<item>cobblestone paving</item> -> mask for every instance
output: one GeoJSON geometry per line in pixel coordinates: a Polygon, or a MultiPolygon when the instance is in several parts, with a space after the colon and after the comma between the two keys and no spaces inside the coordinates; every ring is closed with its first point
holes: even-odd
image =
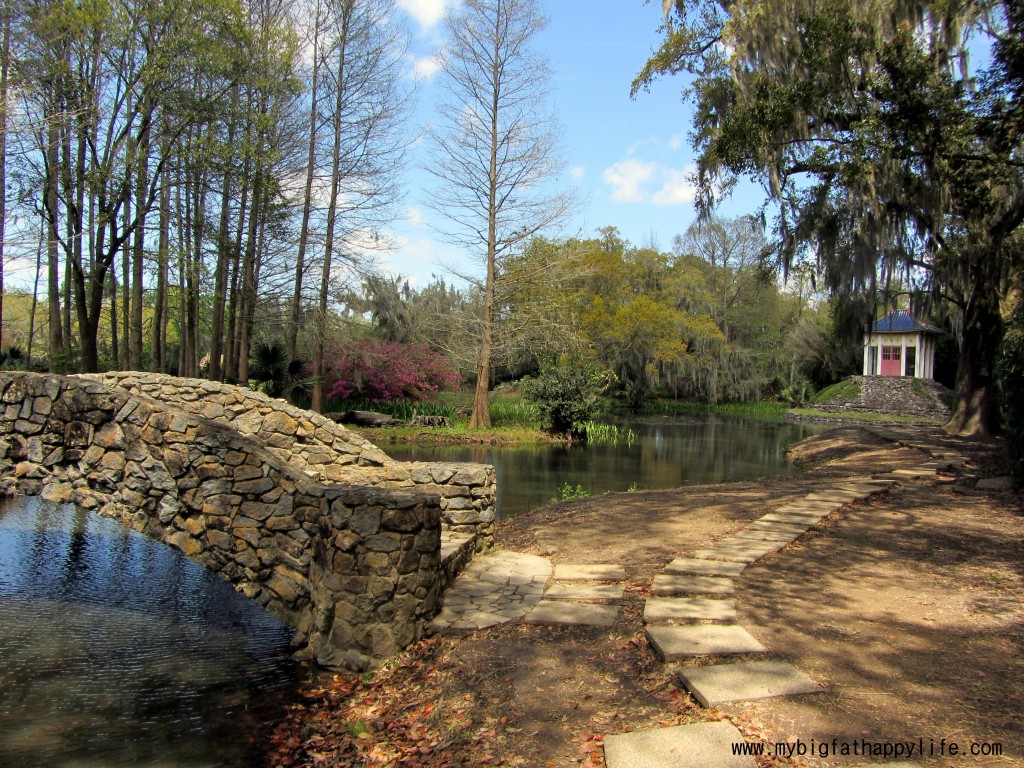
{"type": "Polygon", "coordinates": [[[445,595],[444,608],[433,621],[434,629],[481,629],[522,617],[539,603],[552,572],[552,565],[546,558],[522,553],[500,552],[475,559],[460,575],[445,595]]]}

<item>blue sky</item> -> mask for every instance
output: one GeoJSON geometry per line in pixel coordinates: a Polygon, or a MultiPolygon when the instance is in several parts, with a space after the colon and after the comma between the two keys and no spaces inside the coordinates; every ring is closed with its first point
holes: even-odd
{"type": "MultiPolygon", "coordinates": [[[[537,38],[536,49],[548,58],[551,72],[551,101],[560,126],[565,170],[556,183],[574,190],[580,202],[577,213],[552,235],[592,235],[598,227],[615,226],[632,244],[645,245],[652,241],[667,251],[675,234],[682,234],[695,217],[691,188],[686,177],[694,160],[688,137],[691,122],[690,105],[683,103],[681,77],[663,77],[632,100],[629,94],[631,82],[660,40],[661,2],[634,0],[538,0],[548,19],[548,26],[537,38]]],[[[466,271],[472,257],[444,243],[429,229],[430,217],[436,215],[426,207],[424,191],[432,180],[415,166],[424,159],[423,145],[414,146],[404,184],[406,191],[404,218],[394,226],[396,250],[380,258],[382,269],[411,277],[414,284],[423,286],[434,274],[447,276],[445,264],[466,271]]],[[[416,34],[412,47],[413,65],[421,74],[415,122],[421,127],[433,119],[438,95],[437,76],[432,75],[431,55],[443,44],[441,18],[449,0],[397,0],[411,18],[416,34]]],[[[732,216],[753,212],[761,200],[757,190],[749,187],[724,205],[721,213],[732,216]]]]}

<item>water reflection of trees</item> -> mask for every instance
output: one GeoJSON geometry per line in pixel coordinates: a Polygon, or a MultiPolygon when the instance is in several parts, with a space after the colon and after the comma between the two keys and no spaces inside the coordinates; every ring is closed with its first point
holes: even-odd
{"type": "Polygon", "coordinates": [[[564,483],[581,484],[592,493],[627,490],[632,484],[647,489],[736,481],[789,472],[793,470],[785,455],[789,445],[818,429],[810,426],[712,416],[654,421],[629,421],[618,424],[633,429],[638,438],[632,445],[495,447],[491,446],[434,447],[408,446],[384,448],[396,458],[408,460],[467,461],[495,464],[498,480],[499,514],[508,517],[550,500],[564,483]]]}

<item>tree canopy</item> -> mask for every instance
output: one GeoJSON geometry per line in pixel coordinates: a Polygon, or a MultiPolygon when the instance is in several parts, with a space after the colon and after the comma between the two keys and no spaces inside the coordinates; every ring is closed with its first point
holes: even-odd
{"type": "Polygon", "coordinates": [[[946,429],[962,433],[995,432],[1000,428],[993,365],[1002,329],[1000,301],[1019,272],[1024,201],[1022,174],[1021,35],[1024,13],[1016,3],[883,0],[745,0],[723,3],[712,0],[667,2],[663,42],[633,83],[634,94],[663,73],[685,73],[695,105],[693,140],[698,151],[699,203],[708,212],[741,176],[760,180],[775,203],[775,255],[786,268],[802,258],[814,258],[823,267],[830,290],[840,296],[884,294],[908,287],[915,305],[948,301],[958,312],[961,340],[953,417],[946,429]]]}

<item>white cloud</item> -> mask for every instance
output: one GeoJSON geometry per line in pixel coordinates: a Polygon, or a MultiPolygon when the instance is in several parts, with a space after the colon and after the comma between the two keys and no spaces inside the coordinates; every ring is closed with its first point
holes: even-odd
{"type": "Polygon", "coordinates": [[[430,55],[421,57],[409,56],[412,63],[411,72],[411,77],[416,80],[428,80],[434,76],[440,69],[441,65],[437,55],[430,55]]]}
{"type": "Polygon", "coordinates": [[[683,171],[667,168],[662,170],[663,183],[661,189],[652,196],[651,200],[653,204],[661,206],[682,205],[692,202],[695,196],[695,188],[690,177],[693,169],[688,169],[683,171]]]}
{"type": "Polygon", "coordinates": [[[660,206],[686,205],[692,202],[695,196],[695,189],[692,182],[693,166],[681,170],[650,161],[644,161],[628,156],[605,169],[603,177],[606,183],[612,187],[611,199],[616,202],[648,202],[660,206]]]}
{"type": "Polygon", "coordinates": [[[398,5],[417,21],[424,30],[432,28],[442,17],[446,9],[447,0],[398,0],[398,5]]]}
{"type": "Polygon", "coordinates": [[[654,176],[657,166],[653,163],[647,163],[632,159],[626,159],[617,162],[605,170],[603,176],[605,182],[613,187],[611,196],[614,201],[621,202],[643,202],[648,195],[641,187],[654,176]]]}
{"type": "Polygon", "coordinates": [[[416,206],[409,206],[406,210],[406,219],[410,226],[416,229],[422,229],[426,227],[422,210],[416,206]]]}
{"type": "Polygon", "coordinates": [[[577,166],[570,169],[570,174],[573,179],[581,179],[585,174],[585,168],[581,166],[577,166]]]}

